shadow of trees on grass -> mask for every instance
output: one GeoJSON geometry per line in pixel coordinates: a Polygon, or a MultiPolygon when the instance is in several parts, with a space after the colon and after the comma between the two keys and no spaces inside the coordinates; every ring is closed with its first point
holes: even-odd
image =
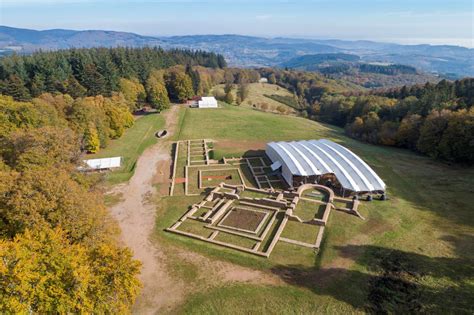
{"type": "Polygon", "coordinates": [[[373,246],[348,245],[337,248],[342,258],[353,258],[355,253],[362,253],[357,262],[363,267],[356,270],[350,270],[343,268],[306,268],[299,266],[277,266],[271,270],[287,283],[297,286],[308,288],[318,295],[329,295],[356,308],[370,313],[385,314],[393,313],[398,314],[426,313],[435,314],[472,314],[474,310],[474,263],[468,259],[456,258],[432,257],[419,254],[373,246]]]}

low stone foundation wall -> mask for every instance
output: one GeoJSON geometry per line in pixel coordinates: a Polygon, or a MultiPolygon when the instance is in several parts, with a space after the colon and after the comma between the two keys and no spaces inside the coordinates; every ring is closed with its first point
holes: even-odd
{"type": "MultiPolygon", "coordinates": [[[[335,197],[333,191],[324,186],[313,184],[306,184],[299,187],[295,192],[281,191],[272,192],[264,189],[249,188],[244,185],[232,185],[221,183],[216,187],[199,203],[194,205],[176,222],[170,227],[167,231],[191,237],[211,243],[268,258],[279,240],[291,244],[311,248],[316,250],[320,248],[327,222],[335,200],[339,202],[348,202],[353,200],[335,197]],[[220,224],[234,207],[242,207],[251,211],[268,212],[258,224],[256,231],[220,224]],[[297,223],[319,226],[315,243],[305,242],[281,236],[288,221],[299,222],[297,223]],[[293,212],[301,200],[308,202],[313,202],[317,205],[326,204],[322,217],[309,220],[303,220],[293,212]],[[186,220],[195,220],[206,223],[203,227],[214,231],[207,237],[202,236],[180,230],[180,226],[186,220]],[[249,248],[227,242],[219,241],[219,232],[255,241],[254,245],[249,248]],[[303,196],[304,192],[310,189],[318,190],[327,195],[327,202],[316,199],[311,199],[303,196]],[[246,190],[267,195],[269,197],[259,198],[241,197],[246,190]],[[197,211],[202,208],[207,209],[201,217],[193,216],[197,211]],[[266,250],[260,249],[265,239],[266,250]],[[267,240],[268,233],[273,233],[271,239],[267,240]],[[262,210],[251,210],[257,208],[262,210]]],[[[336,210],[357,213],[358,201],[354,201],[351,208],[340,208],[336,210]]]]}

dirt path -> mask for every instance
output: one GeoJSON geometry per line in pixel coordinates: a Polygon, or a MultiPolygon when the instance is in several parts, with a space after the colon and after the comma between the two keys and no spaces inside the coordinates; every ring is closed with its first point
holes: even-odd
{"type": "MultiPolygon", "coordinates": [[[[163,139],[146,150],[138,159],[134,175],[127,184],[118,188],[118,192],[123,193],[123,200],[111,208],[111,212],[118,222],[121,229],[122,240],[134,253],[135,258],[142,262],[141,280],[144,285],[140,303],[143,304],[145,313],[152,313],[161,307],[173,305],[180,297],[182,291],[180,287],[176,287],[164,267],[160,262],[164,260],[163,253],[150,242],[149,237],[153,230],[155,221],[155,205],[146,202],[155,193],[152,184],[157,170],[162,169],[161,164],[169,165],[170,156],[169,151],[170,142],[163,139]]],[[[174,106],[164,114],[169,135],[173,135],[176,128],[179,107],[174,106]]]]}
{"type": "MultiPolygon", "coordinates": [[[[144,314],[152,314],[162,311],[169,310],[184,300],[186,294],[192,293],[192,289],[180,280],[173,277],[168,271],[165,252],[159,245],[150,241],[150,236],[153,232],[155,221],[156,206],[149,201],[153,195],[164,196],[168,194],[169,175],[171,162],[170,149],[171,142],[165,138],[149,148],[138,159],[134,175],[127,184],[115,187],[114,192],[123,194],[121,202],[111,207],[111,212],[120,225],[122,239],[126,246],[132,249],[135,258],[141,261],[143,265],[140,277],[143,284],[142,292],[135,308],[137,313],[144,314]],[[153,184],[158,184],[158,191],[154,189],[153,184]]],[[[215,262],[199,254],[177,249],[177,254],[184,260],[191,262],[207,272],[210,264],[214,265],[212,272],[207,279],[214,285],[227,282],[246,282],[268,284],[276,284],[281,283],[280,279],[269,274],[225,262],[215,262]]],[[[179,106],[173,106],[170,110],[164,113],[169,138],[174,134],[177,128],[179,106]]]]}

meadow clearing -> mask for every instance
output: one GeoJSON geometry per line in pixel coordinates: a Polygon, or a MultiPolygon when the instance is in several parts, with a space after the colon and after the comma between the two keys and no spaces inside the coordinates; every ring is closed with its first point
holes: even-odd
{"type": "MultiPolygon", "coordinates": [[[[202,201],[202,196],[155,197],[156,221],[152,241],[162,249],[166,257],[165,263],[175,282],[181,284],[186,299],[163,312],[196,314],[207,313],[234,314],[259,313],[356,313],[383,309],[391,311],[399,310],[465,314],[472,313],[472,301],[474,297],[474,226],[473,205],[474,169],[441,163],[405,150],[366,144],[346,137],[341,129],[299,117],[279,115],[221,103],[220,109],[180,109],[174,140],[181,140],[206,138],[214,141],[214,158],[261,154],[267,141],[328,138],[348,147],[368,162],[387,184],[389,201],[362,202],[359,210],[365,220],[339,212],[331,212],[322,246],[317,255],[311,250],[279,242],[269,259],[254,256],[173,234],[164,231],[184,213],[189,205],[202,201]],[[229,281],[209,276],[209,264],[230,264],[272,276],[273,281],[229,281]],[[207,259],[205,263],[195,255],[207,259]]],[[[128,133],[139,127],[143,130],[139,123],[143,117],[128,133]]]]}
{"type": "MultiPolygon", "coordinates": [[[[294,98],[294,95],[286,89],[275,84],[265,83],[248,83],[248,95],[245,101],[244,101],[239,105],[243,107],[253,108],[268,112],[278,113],[277,107],[289,114],[295,114],[295,109],[272,98],[272,96],[282,97],[290,99],[294,98]]],[[[216,90],[220,90],[220,93],[224,93],[224,84],[221,84],[214,87],[211,93],[216,90]]],[[[235,86],[232,91],[235,100],[237,96],[237,86],[235,86]]]]}

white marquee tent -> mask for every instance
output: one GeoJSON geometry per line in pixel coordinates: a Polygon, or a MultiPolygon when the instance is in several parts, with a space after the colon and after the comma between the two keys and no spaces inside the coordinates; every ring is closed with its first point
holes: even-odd
{"type": "Polygon", "coordinates": [[[281,167],[282,176],[289,185],[293,187],[294,177],[302,178],[309,177],[318,178],[323,175],[328,174],[334,174],[344,190],[352,191],[357,193],[364,192],[385,192],[386,185],[370,166],[365,163],[361,158],[351,151],[344,147],[329,140],[323,139],[316,140],[289,142],[272,142],[267,144],[266,153],[274,165],[273,169],[281,167]]]}
{"type": "Polygon", "coordinates": [[[87,169],[94,170],[102,170],[106,169],[117,168],[121,166],[121,157],[113,157],[111,158],[106,158],[94,159],[84,160],[83,162],[87,165],[87,169]]]}
{"type": "Polygon", "coordinates": [[[215,97],[201,97],[201,98],[198,102],[198,107],[201,108],[217,108],[218,106],[217,99],[216,101],[215,97]]]}

